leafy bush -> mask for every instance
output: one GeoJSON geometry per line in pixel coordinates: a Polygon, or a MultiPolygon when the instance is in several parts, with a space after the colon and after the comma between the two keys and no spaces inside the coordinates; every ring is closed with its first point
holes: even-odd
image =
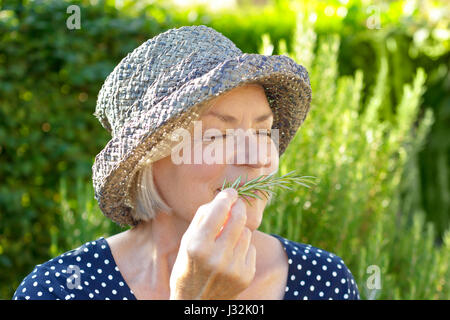
{"type": "Polygon", "coordinates": [[[295,41],[298,45],[291,55],[297,62],[306,66],[310,73],[313,96],[312,107],[306,121],[281,159],[280,175],[296,169],[302,174],[317,176],[321,182],[311,190],[300,187],[295,191],[281,192],[272,204],[266,208],[262,229],[283,235],[291,239],[323,248],[342,257],[355,276],[362,299],[449,299],[449,286],[450,234],[448,230],[441,246],[434,246],[435,237],[433,224],[425,224],[423,212],[400,201],[403,193],[415,198],[419,192],[413,188],[418,183],[417,176],[410,179],[402,179],[403,174],[413,172],[404,168],[415,164],[409,163],[422,147],[433,120],[433,113],[429,108],[416,129],[414,123],[418,116],[419,103],[424,91],[425,73],[421,68],[417,70],[413,84],[404,86],[402,97],[392,118],[387,120],[381,116],[382,104],[387,99],[385,83],[389,73],[385,56],[380,57],[378,74],[371,95],[364,105],[361,100],[363,73],[359,70],[352,76],[338,76],[337,58],[340,38],[334,34],[319,40],[317,54],[313,51],[316,45],[314,30],[302,19],[298,25],[295,41]],[[379,267],[381,286],[380,291],[367,286],[369,266],[379,267]]]}

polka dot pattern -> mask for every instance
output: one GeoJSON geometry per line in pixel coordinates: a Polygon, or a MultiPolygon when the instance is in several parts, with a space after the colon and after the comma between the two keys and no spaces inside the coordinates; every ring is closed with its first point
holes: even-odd
{"type": "MultiPolygon", "coordinates": [[[[13,298],[15,300],[136,300],[135,296],[126,283],[116,264],[106,240],[102,237],[94,241],[88,242],[76,249],[67,252],[42,264],[36,266],[32,272],[26,276],[15,292],[13,298]]],[[[360,299],[357,285],[350,271],[340,257],[307,244],[303,244],[291,241],[280,236],[271,234],[280,241],[288,257],[289,270],[285,290],[284,300],[312,300],[316,299],[327,300],[351,300],[360,299]]]]}
{"type": "Polygon", "coordinates": [[[42,264],[36,266],[32,272],[28,275],[24,279],[17,289],[13,297],[14,300],[136,300],[132,291],[127,285],[114,261],[112,254],[106,240],[102,237],[94,241],[89,242],[76,249],[67,252],[42,264]]]}
{"type": "Polygon", "coordinates": [[[298,243],[287,239],[275,234],[270,234],[280,241],[288,257],[289,263],[288,279],[286,284],[284,300],[360,300],[358,287],[351,272],[340,257],[334,254],[307,244],[298,243]]]}

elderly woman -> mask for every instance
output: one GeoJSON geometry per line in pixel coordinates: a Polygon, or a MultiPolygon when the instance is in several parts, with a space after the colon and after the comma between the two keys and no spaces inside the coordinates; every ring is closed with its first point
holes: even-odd
{"type": "Polygon", "coordinates": [[[125,57],[107,78],[99,93],[95,115],[113,137],[97,156],[93,168],[95,196],[103,213],[120,225],[131,225],[130,229],[106,239],[101,237],[35,267],[16,290],[13,299],[359,299],[358,288],[350,271],[340,257],[310,245],[295,242],[273,234],[267,234],[258,230],[268,198],[243,197],[233,188],[222,188],[224,180],[233,181],[242,176],[241,184],[260,176],[266,176],[277,171],[280,156],[306,117],[311,102],[311,91],[307,71],[288,57],[244,54],[226,37],[207,26],[192,26],[169,30],[147,41],[125,57]],[[265,151],[255,153],[236,145],[236,132],[250,131],[265,151]],[[214,162],[207,161],[205,149],[215,143],[214,162]],[[235,161],[242,154],[245,161],[235,161]]]}

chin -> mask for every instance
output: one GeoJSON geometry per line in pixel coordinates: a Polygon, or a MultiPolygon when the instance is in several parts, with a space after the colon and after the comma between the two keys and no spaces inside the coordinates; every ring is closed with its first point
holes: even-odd
{"type": "Polygon", "coordinates": [[[247,203],[247,221],[246,225],[252,232],[256,230],[260,227],[263,215],[264,208],[263,203],[261,200],[256,200],[250,207],[247,203]]]}
{"type": "Polygon", "coordinates": [[[253,232],[259,229],[259,228],[261,224],[261,220],[259,219],[256,221],[247,221],[246,226],[246,227],[250,229],[251,232],[253,232]]]}

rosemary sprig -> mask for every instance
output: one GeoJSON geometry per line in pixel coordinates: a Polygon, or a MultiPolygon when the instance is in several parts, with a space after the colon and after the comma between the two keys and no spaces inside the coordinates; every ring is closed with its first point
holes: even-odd
{"type": "Polygon", "coordinates": [[[296,169],[280,177],[275,177],[277,172],[267,175],[262,175],[247,182],[247,175],[246,178],[246,183],[239,187],[241,180],[241,175],[233,182],[226,182],[226,178],[224,181],[221,190],[231,187],[238,191],[238,196],[240,196],[251,205],[250,201],[243,196],[245,196],[262,199],[257,193],[258,190],[267,200],[272,193],[275,187],[292,190],[288,185],[296,183],[309,188],[310,186],[305,183],[317,184],[309,179],[316,179],[316,177],[310,176],[300,176],[295,173],[296,169]]]}

